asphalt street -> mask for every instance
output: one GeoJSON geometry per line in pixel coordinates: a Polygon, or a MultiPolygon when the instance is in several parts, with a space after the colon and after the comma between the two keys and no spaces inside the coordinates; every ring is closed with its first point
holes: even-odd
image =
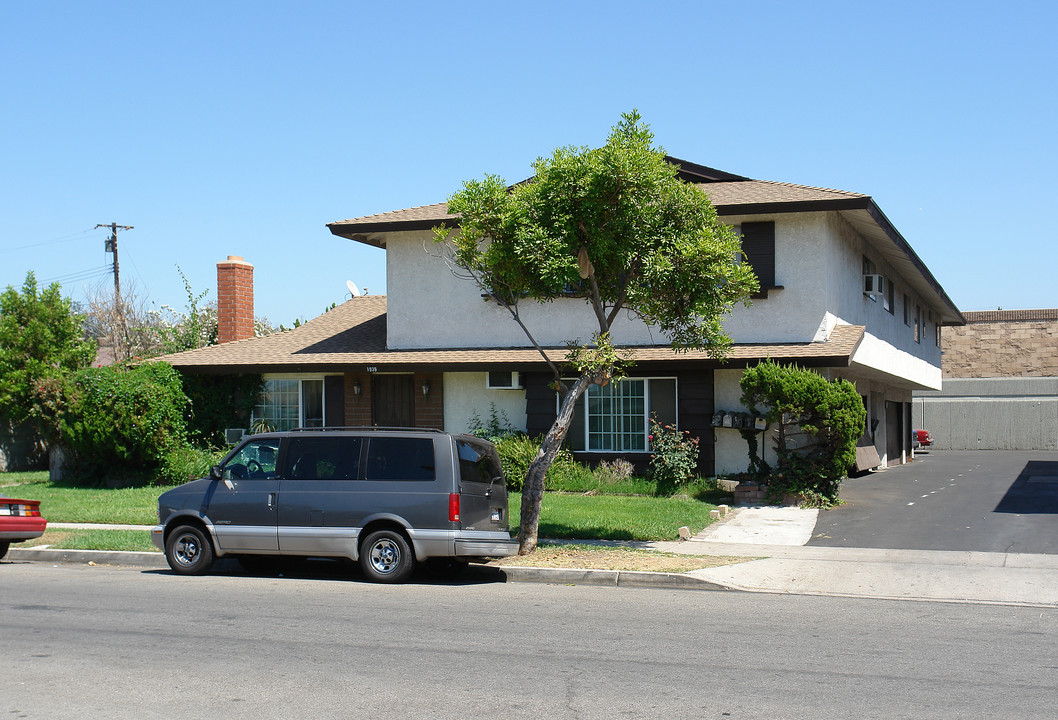
{"type": "Polygon", "coordinates": [[[842,507],[820,512],[808,546],[1044,554],[1058,554],[1058,452],[969,451],[934,451],[918,455],[913,463],[847,480],[841,486],[842,507]]]}
{"type": "Polygon", "coordinates": [[[0,711],[10,718],[292,718],[737,718],[1051,718],[1058,675],[1058,609],[544,584],[444,584],[374,585],[323,572],[280,578],[232,574],[187,578],[159,570],[18,562],[4,564],[0,624],[0,711]]]}

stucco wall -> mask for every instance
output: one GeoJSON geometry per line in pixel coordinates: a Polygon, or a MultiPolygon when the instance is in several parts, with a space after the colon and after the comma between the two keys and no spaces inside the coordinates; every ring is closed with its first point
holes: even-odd
{"type": "Polygon", "coordinates": [[[494,406],[500,422],[508,422],[515,429],[524,431],[526,427],[526,395],[524,390],[508,390],[490,389],[486,387],[487,373],[445,373],[444,378],[444,427],[446,431],[455,433],[466,432],[472,429],[470,421],[475,415],[487,424],[494,406]]]}
{"type": "MultiPolygon", "coordinates": [[[[738,429],[722,428],[713,428],[715,456],[715,469],[718,476],[747,471],[749,465],[748,452],[748,444],[738,429]]],[[[741,402],[740,382],[743,370],[716,370],[714,374],[714,405],[717,411],[747,412],[741,402]]],[[[763,443],[766,461],[774,466],[777,458],[770,429],[763,435],[758,431],[758,457],[763,443]]]]}
{"type": "Polygon", "coordinates": [[[825,235],[829,246],[828,258],[827,309],[844,323],[866,326],[868,334],[897,350],[939,368],[941,364],[941,349],[936,342],[936,327],[926,304],[880,253],[874,250],[856,230],[837,213],[828,213],[826,219],[825,235]],[[863,259],[865,255],[873,264],[875,273],[883,275],[894,284],[893,313],[887,311],[883,299],[865,295],[863,291],[863,259]],[[905,293],[912,312],[916,306],[923,308],[923,326],[919,343],[914,339],[914,323],[904,324],[905,293]]]}
{"type": "Polygon", "coordinates": [[[916,393],[913,405],[913,424],[931,430],[936,448],[944,449],[1058,450],[1058,378],[1025,378],[945,378],[943,391],[916,393]]]}

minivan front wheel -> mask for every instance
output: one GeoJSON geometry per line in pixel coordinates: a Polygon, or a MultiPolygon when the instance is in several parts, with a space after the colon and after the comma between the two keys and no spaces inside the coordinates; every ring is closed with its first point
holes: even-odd
{"type": "Polygon", "coordinates": [[[170,533],[165,545],[166,549],[165,555],[168,563],[172,570],[178,574],[187,575],[199,575],[207,573],[213,564],[213,551],[209,538],[200,528],[190,525],[184,525],[176,528],[170,533]]]}
{"type": "Polygon", "coordinates": [[[390,530],[379,530],[370,534],[362,545],[359,560],[362,571],[368,579],[377,582],[392,583],[401,582],[409,576],[414,567],[414,557],[406,539],[400,533],[390,530]]]}

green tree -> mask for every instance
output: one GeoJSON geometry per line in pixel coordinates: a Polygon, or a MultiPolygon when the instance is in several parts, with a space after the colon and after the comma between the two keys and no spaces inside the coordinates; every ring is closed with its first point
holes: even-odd
{"type": "Polygon", "coordinates": [[[65,374],[89,366],[96,354],[96,343],[84,340],[80,319],[71,311],[71,302],[61,296],[58,283],[39,290],[34,272],[29,272],[20,292],[10,285],[0,296],[0,417],[12,425],[29,421],[40,436],[50,441],[55,439],[57,430],[54,401],[65,374]]]}
{"type": "Polygon", "coordinates": [[[735,302],[746,302],[758,284],[748,264],[735,262],[740,253],[739,238],[721,222],[708,199],[699,189],[678,179],[678,168],[666,161],[664,151],[653,146],[653,135],[635,111],[625,114],[601,149],[563,147],[533,163],[533,180],[510,187],[496,175],[469,182],[449,199],[448,210],[460,216],[458,234],[443,227],[434,229],[437,242],[452,242],[454,265],[480,287],[489,299],[506,308],[550,366],[562,398],[558,415],[527,472],[521,510],[520,553],[525,554],[535,550],[546,471],[561,448],[577,401],[591,383],[602,384],[621,377],[629,364],[610,340],[611,326],[623,310],[662,330],[676,350],[699,348],[721,357],[730,343],[720,323],[735,302]],[[560,368],[550,362],[522,319],[519,309],[522,300],[543,302],[579,298],[585,306],[585,327],[593,330],[591,343],[569,340],[568,363],[578,376],[571,388],[562,384],[560,368]]]}
{"type": "Polygon", "coordinates": [[[801,494],[817,505],[828,506],[837,503],[840,483],[854,463],[857,440],[863,433],[866,411],[854,385],[845,379],[829,381],[817,373],[799,367],[779,365],[769,360],[745,371],[740,382],[743,404],[755,414],[759,414],[758,404],[765,406],[764,415],[773,427],[777,467],[770,471],[769,484],[773,492],[801,494]]]}

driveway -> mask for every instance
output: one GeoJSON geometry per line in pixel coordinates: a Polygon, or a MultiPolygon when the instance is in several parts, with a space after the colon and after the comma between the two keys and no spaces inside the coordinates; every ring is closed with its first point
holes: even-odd
{"type": "Polygon", "coordinates": [[[833,510],[820,512],[809,546],[1058,554],[1058,453],[1003,451],[932,451],[919,455],[909,464],[847,480],[839,493],[846,504],[833,510]]]}

